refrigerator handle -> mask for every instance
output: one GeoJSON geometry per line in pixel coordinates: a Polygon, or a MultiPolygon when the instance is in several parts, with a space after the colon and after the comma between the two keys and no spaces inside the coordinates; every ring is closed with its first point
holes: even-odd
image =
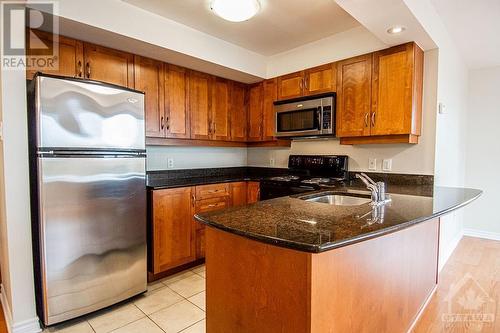
{"type": "Polygon", "coordinates": [[[45,157],[54,157],[58,156],[63,157],[85,157],[94,156],[98,157],[99,156],[103,157],[110,156],[136,157],[145,157],[146,153],[142,151],[98,151],[89,151],[67,150],[50,150],[48,151],[44,151],[38,152],[38,156],[45,157]]]}

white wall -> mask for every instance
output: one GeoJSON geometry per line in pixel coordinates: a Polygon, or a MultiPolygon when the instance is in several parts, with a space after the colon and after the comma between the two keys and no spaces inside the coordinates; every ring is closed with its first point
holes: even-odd
{"type": "MultiPolygon", "coordinates": [[[[439,47],[438,68],[438,82],[437,97],[439,102],[444,104],[446,113],[438,115],[436,125],[435,172],[435,184],[441,186],[463,186],[465,178],[465,125],[467,110],[467,90],[468,70],[457,48],[432,4],[429,0],[403,0],[427,32],[439,47]]],[[[441,217],[439,264],[440,269],[442,268],[460,240],[463,234],[463,210],[441,217]]]]}
{"type": "Polygon", "coordinates": [[[173,169],[204,168],[231,167],[247,166],[247,148],[223,148],[201,147],[169,147],[151,146],[147,148],[147,171],[168,169],[167,163],[167,159],[173,159],[174,165],[173,169]]]}
{"type": "Polygon", "coordinates": [[[24,71],[2,70],[1,78],[2,82],[2,93],[3,143],[3,179],[0,183],[4,185],[4,208],[2,222],[2,232],[6,232],[7,239],[3,239],[1,259],[8,257],[7,263],[2,261],[2,277],[6,293],[4,309],[9,308],[12,313],[6,313],[7,320],[11,320],[13,332],[26,329],[30,332],[35,332],[39,327],[35,307],[31,230],[29,183],[28,146],[26,94],[26,80],[24,71]]]}
{"type": "Polygon", "coordinates": [[[321,39],[282,53],[271,56],[267,59],[267,78],[270,78],[335,61],[349,58],[355,56],[368,53],[388,47],[363,26],[360,26],[355,28],[321,39]]]}
{"type": "Polygon", "coordinates": [[[377,158],[377,171],[381,172],[382,159],[392,159],[392,173],[418,174],[434,175],[434,160],[436,109],[438,50],[431,50],[424,53],[424,84],[423,107],[422,134],[419,145],[409,145],[400,144],[392,145],[358,145],[352,146],[339,144],[339,140],[319,140],[293,141],[291,149],[259,148],[250,148],[248,152],[248,165],[253,166],[271,167],[270,159],[275,160],[275,167],[287,167],[288,155],[293,154],[344,154],[350,156],[349,167],[351,171],[368,171],[368,158],[377,158]]]}
{"type": "Polygon", "coordinates": [[[495,67],[469,71],[469,91],[468,115],[466,126],[467,133],[466,152],[467,159],[466,164],[466,186],[481,189],[485,192],[481,198],[470,205],[465,212],[465,223],[466,233],[500,240],[500,218],[497,211],[500,197],[499,193],[500,175],[498,171],[500,163],[500,146],[498,142],[498,124],[500,124],[500,67],[495,67]]]}

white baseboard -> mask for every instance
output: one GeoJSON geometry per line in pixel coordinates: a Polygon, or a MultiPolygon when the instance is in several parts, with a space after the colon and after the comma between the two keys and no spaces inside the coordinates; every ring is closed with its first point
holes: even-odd
{"type": "Polygon", "coordinates": [[[3,311],[5,318],[7,329],[9,333],[38,333],[42,331],[40,327],[39,320],[37,317],[17,323],[13,323],[12,318],[12,313],[10,309],[9,304],[6,299],[4,290],[3,285],[0,285],[0,299],[3,311]]]}
{"type": "Polygon", "coordinates": [[[464,235],[467,236],[481,238],[487,239],[500,241],[500,233],[490,232],[467,228],[464,228],[464,235]]]}
{"type": "Polygon", "coordinates": [[[440,249],[441,251],[439,261],[439,266],[438,270],[440,273],[442,269],[451,256],[453,252],[458,245],[463,236],[463,232],[459,232],[456,236],[446,247],[440,249]]]}

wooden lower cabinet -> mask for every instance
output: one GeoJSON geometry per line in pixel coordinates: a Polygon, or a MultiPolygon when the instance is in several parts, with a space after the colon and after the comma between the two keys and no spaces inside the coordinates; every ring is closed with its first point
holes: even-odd
{"type": "Polygon", "coordinates": [[[152,280],[165,276],[170,271],[174,272],[176,268],[203,260],[205,256],[205,225],[194,220],[194,214],[226,209],[232,206],[238,206],[258,201],[259,195],[259,182],[245,182],[238,182],[215,184],[169,189],[153,190],[151,194],[150,213],[151,222],[150,232],[149,269],[152,274],[152,280]]]}
{"type": "Polygon", "coordinates": [[[247,204],[254,203],[260,200],[260,182],[250,181],[252,182],[248,182],[247,187],[247,204]]]}
{"type": "Polygon", "coordinates": [[[193,212],[194,212],[192,200],[193,189],[190,187],[158,190],[153,191],[152,198],[152,235],[151,239],[153,252],[151,258],[153,262],[151,266],[153,274],[157,274],[193,261],[196,259],[195,246],[195,227],[192,221],[193,212]]]}

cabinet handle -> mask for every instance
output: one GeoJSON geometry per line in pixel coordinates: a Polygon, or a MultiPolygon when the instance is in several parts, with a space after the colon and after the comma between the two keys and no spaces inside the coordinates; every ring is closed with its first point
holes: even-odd
{"type": "Polygon", "coordinates": [[[161,116],[161,128],[163,131],[164,127],[164,118],[165,117],[161,116]]]}
{"type": "Polygon", "coordinates": [[[304,90],[303,89],[304,82],[303,81],[305,80],[301,79],[299,83],[300,90],[304,90]]]}
{"type": "Polygon", "coordinates": [[[87,78],[90,78],[91,76],[91,72],[90,63],[88,62],[87,61],[86,66],[87,78]]]}
{"type": "Polygon", "coordinates": [[[195,197],[195,194],[192,194],[192,205],[194,208],[196,199],[195,197]]]}
{"type": "Polygon", "coordinates": [[[217,206],[217,204],[210,204],[206,207],[211,208],[212,208],[217,206]]]}
{"type": "Polygon", "coordinates": [[[365,116],[364,120],[365,124],[365,127],[368,127],[369,125],[369,119],[368,121],[369,117],[369,113],[366,113],[365,116]]]}
{"type": "Polygon", "coordinates": [[[214,121],[213,126],[213,132],[215,135],[216,131],[216,124],[214,121]]]}
{"type": "Polygon", "coordinates": [[[167,116],[166,121],[166,129],[169,130],[170,128],[170,121],[169,116],[167,116]]]}
{"type": "Polygon", "coordinates": [[[78,64],[78,77],[82,77],[83,73],[83,69],[82,62],[80,59],[77,64],[78,64]]]}
{"type": "Polygon", "coordinates": [[[373,112],[372,115],[371,119],[372,127],[375,127],[376,113],[377,112],[373,112]]]}
{"type": "Polygon", "coordinates": [[[308,90],[308,79],[307,76],[304,80],[305,90],[308,90]]]}

